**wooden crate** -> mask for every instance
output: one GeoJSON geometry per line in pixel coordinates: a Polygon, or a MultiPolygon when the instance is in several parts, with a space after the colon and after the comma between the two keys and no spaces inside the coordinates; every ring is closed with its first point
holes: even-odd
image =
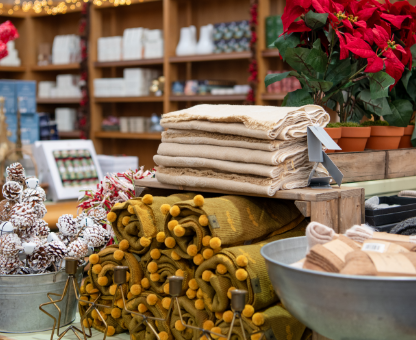
{"type": "Polygon", "coordinates": [[[409,149],[404,149],[392,150],[386,151],[386,167],[385,178],[396,178],[405,177],[416,176],[416,148],[409,149]]]}

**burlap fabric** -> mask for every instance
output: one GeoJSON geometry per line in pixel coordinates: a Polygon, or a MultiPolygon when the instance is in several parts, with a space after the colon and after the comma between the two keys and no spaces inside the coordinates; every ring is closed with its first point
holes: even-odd
{"type": "Polygon", "coordinates": [[[111,211],[117,215],[116,221],[112,223],[113,230],[119,242],[124,239],[128,241],[130,245],[129,250],[134,253],[139,254],[144,254],[152,249],[163,245],[156,241],[156,236],[159,231],[163,231],[165,215],[161,213],[160,208],[162,204],[168,204],[172,205],[180,201],[192,199],[195,195],[190,193],[182,193],[164,197],[153,197],[153,203],[149,205],[144,204],[141,198],[135,198],[114,206],[111,211]],[[144,247],[140,244],[140,237],[152,238],[150,246],[144,247]],[[129,221],[125,226],[123,223],[123,217],[128,217],[129,221]],[[134,214],[128,211],[128,206],[133,206],[134,214]]]}
{"type": "MultiPolygon", "coordinates": [[[[178,299],[181,310],[182,317],[184,322],[189,325],[202,328],[203,324],[206,320],[210,320],[215,322],[215,317],[213,313],[204,309],[205,310],[198,310],[195,306],[194,302],[187,297],[183,296],[178,299]]],[[[170,325],[173,335],[176,340],[199,340],[201,336],[200,332],[196,330],[186,329],[184,331],[180,331],[175,328],[175,322],[180,319],[177,307],[175,303],[173,312],[171,316],[170,325]]]]}
{"type": "Polygon", "coordinates": [[[175,252],[184,258],[190,259],[191,257],[187,252],[189,245],[195,245],[200,253],[202,246],[202,238],[207,235],[220,238],[223,247],[239,244],[266,236],[280,229],[282,233],[296,227],[289,223],[298,218],[301,214],[292,201],[282,200],[272,200],[261,198],[257,198],[238,196],[223,196],[221,197],[205,199],[203,207],[196,207],[193,201],[186,201],[176,204],[180,209],[180,215],[176,217],[168,214],[165,223],[165,234],[172,237],[176,240],[176,244],[174,248],[175,252]],[[186,231],[184,236],[178,237],[167,227],[170,220],[176,220],[186,231]],[[206,215],[210,219],[214,218],[218,222],[214,224],[211,223],[205,227],[198,222],[201,215],[206,215]],[[285,228],[290,224],[290,228],[285,228]]]}

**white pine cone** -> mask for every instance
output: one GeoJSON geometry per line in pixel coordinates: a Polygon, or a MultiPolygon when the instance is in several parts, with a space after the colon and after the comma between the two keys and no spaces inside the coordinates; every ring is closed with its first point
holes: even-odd
{"type": "Polygon", "coordinates": [[[67,236],[75,236],[78,232],[76,221],[73,217],[74,216],[69,214],[65,214],[61,216],[60,216],[57,223],[57,226],[62,235],[67,236]]]}
{"type": "Polygon", "coordinates": [[[49,234],[50,233],[50,229],[47,222],[41,219],[38,219],[37,222],[37,232],[36,236],[42,238],[46,238],[49,234]]]}
{"type": "Polygon", "coordinates": [[[20,197],[23,191],[22,187],[18,182],[14,181],[9,181],[4,184],[2,190],[3,197],[8,200],[15,201],[19,200],[20,197]]]}
{"type": "Polygon", "coordinates": [[[107,230],[102,227],[99,225],[95,225],[95,226],[87,228],[84,230],[84,234],[83,236],[88,245],[90,245],[94,247],[100,247],[104,245],[108,242],[107,240],[109,235],[108,234],[107,230]]]}
{"type": "Polygon", "coordinates": [[[35,270],[40,271],[38,272],[43,272],[50,266],[53,261],[52,255],[48,252],[47,248],[45,245],[41,245],[36,247],[34,252],[29,257],[29,265],[35,270]]]}
{"type": "Polygon", "coordinates": [[[34,221],[36,222],[32,225],[25,228],[19,228],[15,230],[15,232],[22,240],[22,241],[26,242],[26,240],[37,235],[38,231],[38,225],[36,221],[34,221]]]}
{"type": "Polygon", "coordinates": [[[13,225],[15,228],[22,229],[36,225],[36,222],[37,218],[35,214],[31,213],[27,213],[26,215],[12,215],[9,220],[13,225]]]}
{"type": "Polygon", "coordinates": [[[47,210],[44,204],[42,203],[36,203],[33,208],[36,215],[38,219],[41,219],[46,215],[47,211],[47,210]]]}
{"type": "Polygon", "coordinates": [[[92,218],[95,222],[99,223],[101,221],[105,221],[107,218],[107,212],[101,207],[97,207],[90,209],[88,212],[88,217],[92,218]]]}
{"type": "Polygon", "coordinates": [[[22,267],[23,267],[23,262],[21,262],[18,255],[10,257],[7,257],[3,255],[0,255],[0,274],[5,274],[7,275],[16,274],[18,270],[22,267]]]}
{"type": "Polygon", "coordinates": [[[18,235],[17,235],[13,233],[11,234],[5,234],[0,237],[0,251],[1,255],[8,257],[13,257],[17,255],[22,248],[22,243],[18,235]]]}
{"type": "Polygon", "coordinates": [[[53,263],[59,261],[64,258],[67,254],[67,248],[63,242],[57,241],[53,241],[51,242],[46,244],[45,247],[46,247],[48,252],[53,259],[53,263]]]}
{"type": "Polygon", "coordinates": [[[81,239],[79,238],[69,244],[67,248],[68,254],[70,256],[78,259],[82,259],[83,257],[87,256],[88,252],[88,245],[81,239]]]}
{"type": "Polygon", "coordinates": [[[15,181],[19,183],[23,186],[25,185],[25,171],[22,165],[21,164],[16,162],[17,163],[13,163],[6,168],[7,178],[6,176],[6,181],[15,181]]]}
{"type": "Polygon", "coordinates": [[[11,217],[12,209],[15,204],[15,202],[13,201],[4,200],[0,201],[0,221],[9,221],[10,217],[11,217]]]}
{"type": "Polygon", "coordinates": [[[41,188],[39,187],[35,189],[29,188],[28,188],[23,191],[22,198],[22,202],[29,203],[35,202],[38,203],[43,203],[46,199],[45,191],[41,188]]]}
{"type": "Polygon", "coordinates": [[[62,233],[57,233],[57,235],[61,241],[62,242],[67,246],[70,245],[68,244],[75,240],[75,236],[67,236],[60,234],[62,233]]]}
{"type": "Polygon", "coordinates": [[[33,236],[25,240],[25,242],[30,243],[35,243],[37,247],[38,247],[44,244],[45,243],[44,240],[41,239],[35,236],[33,236]]]}

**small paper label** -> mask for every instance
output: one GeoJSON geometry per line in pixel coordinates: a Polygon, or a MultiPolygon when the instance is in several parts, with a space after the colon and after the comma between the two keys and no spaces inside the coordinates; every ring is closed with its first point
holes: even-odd
{"type": "Polygon", "coordinates": [[[349,246],[345,243],[339,240],[335,240],[322,245],[324,247],[330,251],[335,255],[341,260],[345,263],[345,256],[349,253],[354,251],[354,249],[349,246]]]}
{"type": "Polygon", "coordinates": [[[410,252],[410,251],[403,247],[397,244],[385,241],[377,240],[366,240],[363,245],[361,249],[361,250],[366,251],[372,251],[382,253],[406,253],[410,252]]]}
{"type": "Polygon", "coordinates": [[[375,266],[378,273],[384,275],[390,276],[399,275],[416,275],[416,270],[410,261],[405,255],[397,253],[386,253],[382,254],[374,252],[368,252],[368,255],[371,259],[375,266]]]}
{"type": "Polygon", "coordinates": [[[373,235],[373,239],[390,241],[395,242],[393,241],[404,242],[410,242],[410,236],[402,235],[392,234],[381,232],[374,232],[373,235]]]}
{"type": "Polygon", "coordinates": [[[383,253],[385,252],[386,246],[385,244],[377,243],[366,243],[362,246],[362,250],[365,251],[372,251],[376,252],[383,253]]]}

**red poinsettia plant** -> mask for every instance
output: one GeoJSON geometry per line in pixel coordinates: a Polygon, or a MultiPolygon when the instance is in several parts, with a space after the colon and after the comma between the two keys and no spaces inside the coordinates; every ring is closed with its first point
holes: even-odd
{"type": "Polygon", "coordinates": [[[284,73],[267,75],[266,86],[290,76],[298,78],[302,85],[302,89],[289,93],[282,104],[288,106],[297,106],[312,103],[326,106],[337,111],[342,121],[359,121],[364,115],[377,117],[381,116],[393,125],[405,126],[409,123],[416,101],[416,95],[412,93],[416,88],[416,77],[412,71],[412,51],[416,53],[416,9],[406,1],[390,2],[381,3],[375,0],[289,0],[282,16],[284,32],[274,43],[279,50],[281,57],[295,70],[284,73]]]}
{"type": "Polygon", "coordinates": [[[8,55],[7,44],[9,41],[17,39],[19,36],[18,32],[14,25],[9,21],[7,21],[1,24],[0,25],[0,59],[2,59],[8,55]]]}

